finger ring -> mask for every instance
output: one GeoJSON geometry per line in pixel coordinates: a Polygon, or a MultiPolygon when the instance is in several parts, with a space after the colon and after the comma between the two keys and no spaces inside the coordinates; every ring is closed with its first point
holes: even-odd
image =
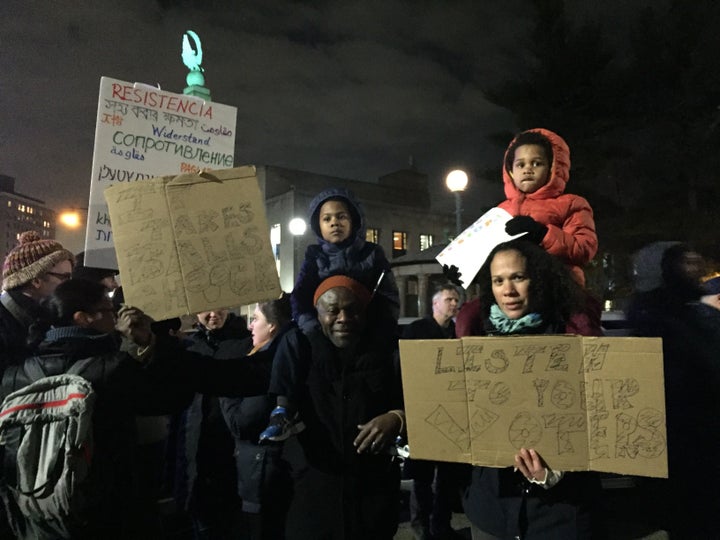
{"type": "Polygon", "coordinates": [[[378,441],[374,441],[371,444],[371,446],[372,448],[376,447],[378,443],[376,442],[378,441]]]}

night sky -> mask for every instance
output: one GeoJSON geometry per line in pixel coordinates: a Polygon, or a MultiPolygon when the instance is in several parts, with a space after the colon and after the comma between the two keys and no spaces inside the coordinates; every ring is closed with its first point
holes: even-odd
{"type": "MultiPolygon", "coordinates": [[[[524,0],[348,1],[299,2],[268,0],[259,2],[162,0],[85,1],[2,0],[0,10],[0,173],[16,177],[16,191],[42,199],[54,209],[87,206],[100,76],[160,86],[164,90],[182,93],[187,71],[180,57],[183,33],[190,28],[199,34],[203,44],[205,76],[214,101],[238,107],[235,164],[269,164],[365,181],[407,166],[410,155],[419,170],[429,175],[437,209],[451,210],[452,199],[444,188],[444,174],[454,167],[464,167],[472,174],[468,205],[492,206],[503,197],[499,178],[478,179],[484,169],[500,164],[503,149],[487,137],[537,126],[515,126],[512,113],[486,101],[482,89],[522,75],[528,67],[528,36],[533,26],[533,9],[524,0]]],[[[588,20],[600,21],[610,43],[619,50],[623,47],[625,11],[651,5],[660,10],[665,2],[612,1],[598,7],[591,1],[567,2],[572,21],[579,25],[588,20]]]]}

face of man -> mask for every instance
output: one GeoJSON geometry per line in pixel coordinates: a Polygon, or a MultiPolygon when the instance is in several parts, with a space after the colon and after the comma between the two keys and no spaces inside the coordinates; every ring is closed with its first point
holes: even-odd
{"type": "Polygon", "coordinates": [[[112,333],[115,329],[117,318],[115,310],[110,299],[108,298],[104,300],[90,312],[88,314],[88,327],[92,328],[103,333],[112,333]]]}
{"type": "Polygon", "coordinates": [[[222,328],[224,325],[228,316],[228,310],[224,309],[213,311],[203,312],[197,313],[197,319],[203,326],[209,330],[216,330],[222,328]]]}
{"type": "Polygon", "coordinates": [[[327,291],[318,299],[317,308],[320,325],[325,336],[338,348],[346,348],[356,343],[359,339],[365,323],[365,311],[364,307],[350,290],[344,287],[335,287],[327,291]]]}
{"type": "Polygon", "coordinates": [[[456,290],[441,290],[433,299],[433,316],[440,326],[445,326],[451,319],[457,315],[460,297],[456,290]]]}
{"type": "Polygon", "coordinates": [[[29,289],[31,296],[38,301],[48,297],[54,292],[57,286],[72,277],[72,263],[68,260],[64,260],[59,262],[43,275],[33,280],[29,289]]]}

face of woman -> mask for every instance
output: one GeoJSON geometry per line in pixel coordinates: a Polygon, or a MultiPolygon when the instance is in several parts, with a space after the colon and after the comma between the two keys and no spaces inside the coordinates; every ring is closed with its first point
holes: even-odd
{"type": "Polygon", "coordinates": [[[530,279],[526,273],[526,261],[519,251],[512,250],[497,252],[490,264],[491,279],[493,295],[498,306],[509,319],[518,319],[529,312],[529,293],[530,279]]]}
{"type": "Polygon", "coordinates": [[[275,326],[269,323],[260,309],[256,305],[252,320],[249,326],[252,334],[252,341],[254,347],[260,346],[272,339],[275,333],[275,326]]]}

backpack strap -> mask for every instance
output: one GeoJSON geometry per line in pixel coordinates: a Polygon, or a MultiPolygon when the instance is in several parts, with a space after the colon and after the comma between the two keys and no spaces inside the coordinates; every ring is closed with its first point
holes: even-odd
{"type": "Polygon", "coordinates": [[[24,311],[17,303],[7,291],[4,291],[0,296],[0,301],[2,304],[10,313],[15,319],[26,327],[33,323],[33,317],[24,311]]]}
{"type": "Polygon", "coordinates": [[[70,366],[66,372],[68,374],[80,375],[85,369],[89,365],[97,358],[93,357],[89,357],[75,362],[70,366]]]}
{"type": "MultiPolygon", "coordinates": [[[[2,397],[6,396],[20,388],[28,385],[47,376],[38,357],[31,357],[22,364],[15,366],[8,366],[2,375],[1,386],[2,384],[2,397]]],[[[94,356],[76,361],[64,372],[68,374],[80,375],[95,359],[94,356]]]]}
{"type": "Polygon", "coordinates": [[[23,365],[23,367],[30,379],[29,384],[36,381],[41,379],[47,376],[38,358],[36,357],[32,357],[27,360],[23,365]]]}

